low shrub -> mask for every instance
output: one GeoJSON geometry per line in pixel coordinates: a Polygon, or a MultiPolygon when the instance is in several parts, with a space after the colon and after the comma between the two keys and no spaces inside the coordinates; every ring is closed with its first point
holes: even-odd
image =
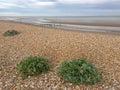
{"type": "Polygon", "coordinates": [[[47,72],[49,70],[49,66],[46,59],[42,57],[34,56],[31,56],[23,58],[21,62],[18,64],[17,63],[17,67],[16,67],[20,75],[20,76],[25,77],[32,76],[40,74],[44,72],[47,72]]]}
{"type": "Polygon", "coordinates": [[[97,83],[97,82],[102,80],[102,77],[99,73],[98,69],[89,62],[86,61],[86,59],[72,59],[70,60],[69,60],[62,62],[58,68],[58,72],[61,76],[64,81],[66,81],[77,84],[93,84],[97,83]]]}
{"type": "Polygon", "coordinates": [[[9,30],[5,32],[4,35],[5,36],[13,36],[19,34],[19,32],[15,30],[9,30]]]}

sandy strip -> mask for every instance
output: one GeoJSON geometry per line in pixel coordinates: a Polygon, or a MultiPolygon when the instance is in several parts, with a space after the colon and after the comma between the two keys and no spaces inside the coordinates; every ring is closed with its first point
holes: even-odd
{"type": "MultiPolygon", "coordinates": [[[[84,22],[84,18],[82,22],[81,20],[75,21],[71,21],[73,20],[69,21],[62,20],[58,19],[58,20],[47,19],[50,20],[51,23],[57,23],[62,24],[66,24],[79,25],[93,26],[107,26],[116,27],[120,27],[120,22],[118,21],[115,22],[109,21],[102,19],[102,21],[100,20],[101,21],[96,21],[86,22],[88,21],[84,22]]],[[[119,17],[118,20],[120,19],[119,17]]]]}
{"type": "MultiPolygon", "coordinates": [[[[50,23],[52,24],[48,23],[50,24],[43,24],[29,23],[25,22],[15,21],[7,20],[9,21],[5,20],[0,20],[0,21],[5,22],[9,22],[21,24],[30,25],[40,27],[44,28],[42,27],[45,27],[50,29],[54,29],[52,28],[59,30],[69,31],[78,32],[91,33],[97,33],[101,34],[99,33],[105,34],[118,35],[120,35],[120,30],[115,30],[117,29],[114,30],[113,28],[109,30],[104,29],[100,29],[98,25],[98,29],[95,24],[95,28],[91,29],[93,28],[88,29],[90,28],[86,28],[86,29],[82,27],[80,30],[80,28],[78,29],[74,28],[76,27],[72,28],[74,27],[70,27],[70,29],[66,27],[71,26],[71,25],[66,26],[66,23],[65,25],[63,24],[64,25],[60,24],[55,23],[57,24],[52,23],[54,24],[50,23]],[[60,27],[61,25],[61,29],[60,27]]],[[[80,24],[79,28],[81,26],[80,24]]],[[[74,26],[74,24],[72,25],[74,26]]]]}
{"type": "Polygon", "coordinates": [[[45,28],[37,26],[18,23],[0,21],[0,90],[44,90],[48,89],[53,90],[93,90],[110,90],[108,89],[115,90],[119,90],[120,86],[120,35],[108,34],[97,33],[81,32],[68,31],[62,30],[45,28]],[[81,85],[75,85],[61,81],[59,76],[57,75],[56,70],[57,65],[62,61],[67,59],[74,58],[80,58],[82,57],[87,58],[89,61],[93,63],[96,67],[100,69],[103,76],[106,82],[102,84],[100,83],[97,84],[92,86],[88,85],[89,86],[81,85]],[[47,57],[52,67],[52,71],[48,72],[50,73],[40,75],[36,77],[31,77],[27,79],[21,79],[16,72],[15,67],[18,62],[24,57],[30,55],[41,55],[47,57]],[[6,31],[11,29],[14,29],[20,32],[21,32],[21,34],[11,37],[4,37],[3,34],[6,31]]]}

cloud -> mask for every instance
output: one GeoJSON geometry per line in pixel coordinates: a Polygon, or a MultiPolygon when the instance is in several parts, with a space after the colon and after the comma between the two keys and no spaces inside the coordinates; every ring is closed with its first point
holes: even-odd
{"type": "Polygon", "coordinates": [[[100,4],[114,2],[115,3],[116,2],[120,3],[120,1],[118,0],[0,0],[0,8],[8,8],[12,7],[27,8],[37,8],[45,6],[47,7],[48,6],[53,6],[61,4],[84,4],[82,5],[91,4],[100,4]]]}
{"type": "Polygon", "coordinates": [[[100,4],[110,2],[119,2],[119,0],[58,0],[59,3],[70,4],[100,4]]]}
{"type": "Polygon", "coordinates": [[[45,6],[51,6],[55,5],[56,2],[54,1],[50,1],[36,0],[8,0],[10,1],[6,0],[2,0],[1,2],[0,0],[0,8],[9,8],[13,7],[26,8],[33,8],[45,6]]]}
{"type": "MultiPolygon", "coordinates": [[[[120,0],[0,0],[0,15],[43,15],[41,16],[48,15],[59,15],[57,16],[62,15],[81,15],[82,11],[84,15],[86,15],[90,13],[91,14],[101,14],[97,12],[100,12],[104,14],[105,12],[102,12],[102,10],[106,10],[107,13],[107,11],[107,10],[111,10],[114,14],[119,14],[120,16],[120,11],[114,11],[116,10],[120,10],[120,0]]],[[[109,11],[108,13],[111,14],[109,13],[111,11],[109,11]]]]}
{"type": "Polygon", "coordinates": [[[55,5],[55,2],[35,2],[34,4],[38,6],[48,6],[55,5]]]}
{"type": "Polygon", "coordinates": [[[0,8],[5,8],[18,7],[22,8],[24,7],[13,3],[6,3],[2,2],[4,3],[1,2],[0,4],[0,8]]]}

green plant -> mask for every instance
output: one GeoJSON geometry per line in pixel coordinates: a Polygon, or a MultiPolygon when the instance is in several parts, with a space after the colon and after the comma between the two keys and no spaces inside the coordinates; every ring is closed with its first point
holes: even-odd
{"type": "Polygon", "coordinates": [[[42,73],[43,72],[47,72],[49,70],[49,66],[46,59],[42,57],[34,56],[31,56],[23,58],[21,62],[18,64],[17,63],[17,67],[16,67],[20,75],[20,76],[25,77],[37,75],[42,73]]]}
{"type": "Polygon", "coordinates": [[[97,82],[102,80],[101,74],[100,76],[99,73],[98,69],[94,67],[91,63],[86,61],[86,59],[72,59],[70,60],[69,60],[62,62],[58,68],[58,72],[61,76],[64,81],[66,81],[77,84],[93,84],[97,83],[97,82]]]}
{"type": "Polygon", "coordinates": [[[15,30],[9,30],[5,32],[4,35],[5,36],[13,36],[19,34],[19,32],[15,30]]]}

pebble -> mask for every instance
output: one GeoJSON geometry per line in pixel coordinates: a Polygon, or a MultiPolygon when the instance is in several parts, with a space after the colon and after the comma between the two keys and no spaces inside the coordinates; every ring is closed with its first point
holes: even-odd
{"type": "Polygon", "coordinates": [[[28,87],[28,85],[23,85],[26,87],[28,87]]]}
{"type": "Polygon", "coordinates": [[[34,86],[32,85],[29,86],[32,88],[34,88],[34,86]]]}
{"type": "Polygon", "coordinates": [[[1,81],[0,83],[0,87],[3,87],[3,83],[1,81]]]}
{"type": "Polygon", "coordinates": [[[16,78],[15,74],[13,77],[14,78],[16,78]]]}

